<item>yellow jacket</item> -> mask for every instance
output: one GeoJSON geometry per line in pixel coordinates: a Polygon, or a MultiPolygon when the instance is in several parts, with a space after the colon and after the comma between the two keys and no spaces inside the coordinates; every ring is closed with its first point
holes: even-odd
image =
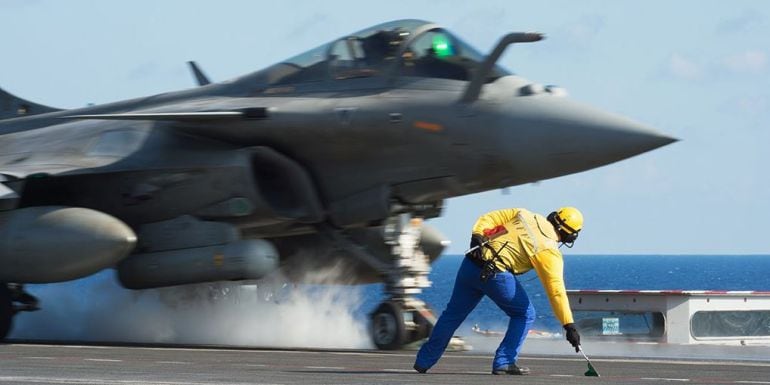
{"type": "MultiPolygon", "coordinates": [[[[558,247],[559,237],[550,222],[543,216],[524,209],[514,208],[492,211],[480,217],[473,226],[473,234],[483,235],[485,230],[489,230],[501,225],[505,227],[508,232],[497,237],[493,237],[489,244],[495,251],[499,251],[499,258],[494,262],[500,270],[508,270],[516,274],[522,274],[534,268],[540,278],[548,297],[555,315],[563,325],[574,322],[563,279],[563,259],[558,247]]],[[[494,258],[493,253],[485,246],[483,254],[486,260],[494,258]]]]}

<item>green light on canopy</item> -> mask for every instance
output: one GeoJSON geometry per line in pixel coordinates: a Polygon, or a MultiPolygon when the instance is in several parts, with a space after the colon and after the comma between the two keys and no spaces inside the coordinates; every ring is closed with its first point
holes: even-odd
{"type": "Polygon", "coordinates": [[[447,36],[443,34],[436,34],[433,38],[432,47],[437,57],[445,57],[454,55],[454,51],[452,46],[447,36]]]}

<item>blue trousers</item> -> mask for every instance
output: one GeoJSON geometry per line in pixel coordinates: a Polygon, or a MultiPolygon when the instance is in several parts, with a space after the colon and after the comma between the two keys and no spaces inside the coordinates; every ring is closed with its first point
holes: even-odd
{"type": "Polygon", "coordinates": [[[451,338],[456,330],[485,295],[489,296],[510,318],[507,331],[496,352],[492,367],[494,369],[504,368],[510,364],[515,364],[520,350],[535,318],[535,310],[522,286],[511,272],[498,273],[483,283],[479,278],[481,269],[466,257],[460,266],[451,298],[446,308],[439,318],[427,342],[423,344],[416,357],[415,365],[422,368],[428,369],[435,365],[445,350],[451,338]]]}

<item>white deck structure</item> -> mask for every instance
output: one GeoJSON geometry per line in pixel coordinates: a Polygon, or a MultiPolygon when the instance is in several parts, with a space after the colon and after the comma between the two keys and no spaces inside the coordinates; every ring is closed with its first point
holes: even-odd
{"type": "Polygon", "coordinates": [[[690,291],[604,290],[569,290],[568,295],[579,329],[588,337],[610,341],[615,340],[645,341],[681,344],[732,344],[739,345],[760,344],[765,345],[770,344],[770,292],[742,291],[690,291]]]}

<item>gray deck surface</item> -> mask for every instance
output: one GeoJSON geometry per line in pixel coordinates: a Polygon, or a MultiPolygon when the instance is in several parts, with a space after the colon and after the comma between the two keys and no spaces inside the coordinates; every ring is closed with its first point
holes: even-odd
{"type": "Polygon", "coordinates": [[[591,358],[602,378],[584,377],[586,362],[576,357],[524,355],[519,363],[532,369],[531,376],[494,376],[489,373],[491,356],[487,354],[447,353],[432,371],[421,376],[411,369],[415,352],[279,350],[250,349],[110,346],[44,345],[39,344],[0,344],[0,384],[17,384],[468,384],[514,382],[520,384],[666,384],[682,382],[693,384],[770,384],[770,361],[729,362],[615,358],[591,358]]]}

